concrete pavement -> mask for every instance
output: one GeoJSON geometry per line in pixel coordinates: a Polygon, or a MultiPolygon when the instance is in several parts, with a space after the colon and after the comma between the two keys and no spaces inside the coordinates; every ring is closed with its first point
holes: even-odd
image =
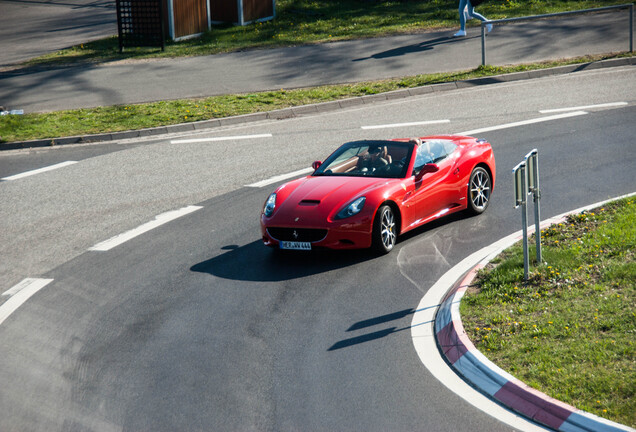
{"type": "Polygon", "coordinates": [[[115,0],[0,0],[0,43],[2,47],[0,51],[0,68],[61,49],[117,34],[117,25],[115,0]]]}

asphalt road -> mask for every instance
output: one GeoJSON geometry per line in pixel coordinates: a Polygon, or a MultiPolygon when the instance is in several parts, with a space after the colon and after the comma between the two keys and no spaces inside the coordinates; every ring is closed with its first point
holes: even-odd
{"type": "Polygon", "coordinates": [[[21,179],[0,182],[0,292],[4,292],[26,277],[52,278],[51,282],[0,325],[3,366],[0,370],[0,430],[302,430],[509,431],[511,427],[478,410],[448,390],[421,365],[411,342],[410,327],[413,310],[435,279],[472,252],[520,228],[520,215],[513,207],[511,169],[530,149],[538,148],[541,162],[542,214],[546,218],[580,206],[634,191],[636,158],[633,144],[636,92],[633,66],[446,92],[312,116],[216,130],[195,137],[236,137],[228,141],[173,143],[182,137],[89,146],[0,153],[0,179],[16,173],[14,167],[36,169],[64,160],[78,163],[21,179]],[[492,142],[499,172],[490,209],[478,218],[451,217],[404,237],[390,256],[375,257],[365,252],[279,256],[259,244],[258,213],[273,185],[260,188],[245,185],[310,166],[345,140],[459,132],[556,115],[542,110],[623,102],[627,105],[581,108],[586,114],[478,133],[492,142]],[[105,252],[87,251],[93,245],[152,220],[156,215],[194,204],[202,208],[105,252]],[[364,130],[360,126],[447,119],[445,124],[364,130]],[[236,139],[268,132],[272,137],[236,139]]]}
{"type": "Polygon", "coordinates": [[[0,53],[0,67],[7,66],[55,51],[97,39],[117,34],[117,22],[115,0],[0,0],[0,39],[2,46],[0,53]]]}

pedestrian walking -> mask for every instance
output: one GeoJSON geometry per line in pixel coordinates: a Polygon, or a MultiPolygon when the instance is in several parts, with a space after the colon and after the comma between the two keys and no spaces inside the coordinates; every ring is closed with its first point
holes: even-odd
{"type": "MultiPolygon", "coordinates": [[[[459,0],[459,7],[460,30],[452,36],[457,37],[461,37],[466,36],[466,31],[465,29],[466,21],[472,18],[478,19],[482,21],[489,21],[484,16],[474,11],[474,7],[481,3],[483,0],[459,0]]],[[[486,29],[488,33],[492,30],[492,24],[487,24],[486,29]]]]}

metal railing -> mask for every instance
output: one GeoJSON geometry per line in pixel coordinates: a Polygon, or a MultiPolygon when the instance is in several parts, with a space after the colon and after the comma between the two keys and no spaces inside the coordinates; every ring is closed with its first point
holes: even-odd
{"type": "Polygon", "coordinates": [[[481,36],[482,58],[482,66],[486,66],[486,25],[515,22],[533,20],[538,19],[571,15],[576,15],[616,9],[627,9],[629,12],[629,51],[633,53],[633,31],[634,3],[626,4],[611,6],[589,9],[565,12],[539,15],[505,19],[482,21],[481,24],[481,36]]]}

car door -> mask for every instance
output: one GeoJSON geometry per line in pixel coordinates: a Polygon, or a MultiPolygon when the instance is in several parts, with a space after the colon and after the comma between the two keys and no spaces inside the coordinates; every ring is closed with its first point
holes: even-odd
{"type": "Polygon", "coordinates": [[[435,141],[425,142],[420,146],[414,167],[414,174],[416,174],[428,164],[434,164],[438,169],[434,172],[428,172],[415,181],[415,196],[417,217],[416,224],[424,223],[435,218],[444,213],[453,203],[456,194],[455,189],[454,172],[456,159],[452,157],[455,146],[447,146],[445,141],[435,141]]]}

